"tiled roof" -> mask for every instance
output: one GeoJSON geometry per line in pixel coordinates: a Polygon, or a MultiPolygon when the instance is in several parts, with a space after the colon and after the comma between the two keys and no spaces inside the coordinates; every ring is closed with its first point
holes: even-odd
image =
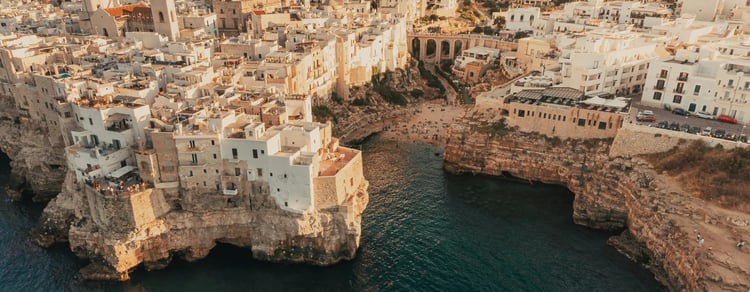
{"type": "Polygon", "coordinates": [[[121,17],[125,11],[132,13],[136,7],[146,7],[146,5],[142,3],[138,3],[136,4],[126,5],[112,8],[108,8],[104,9],[110,16],[117,17],[121,17]]]}

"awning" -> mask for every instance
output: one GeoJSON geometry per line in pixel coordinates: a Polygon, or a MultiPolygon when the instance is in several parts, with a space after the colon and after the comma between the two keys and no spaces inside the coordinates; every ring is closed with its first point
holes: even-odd
{"type": "Polygon", "coordinates": [[[119,178],[132,171],[136,169],[136,167],[134,166],[127,166],[123,167],[110,173],[109,176],[113,178],[119,178]]]}

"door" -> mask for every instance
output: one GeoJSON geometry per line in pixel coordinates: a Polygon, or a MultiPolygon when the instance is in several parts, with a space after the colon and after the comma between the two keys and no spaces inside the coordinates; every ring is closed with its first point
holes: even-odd
{"type": "Polygon", "coordinates": [[[695,112],[696,106],[696,104],[694,103],[693,103],[689,104],[689,106],[688,111],[693,112],[695,112]]]}

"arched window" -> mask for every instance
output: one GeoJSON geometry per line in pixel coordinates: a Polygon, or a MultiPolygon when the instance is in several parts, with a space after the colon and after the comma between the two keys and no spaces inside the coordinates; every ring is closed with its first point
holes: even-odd
{"type": "Polygon", "coordinates": [[[164,23],[165,19],[164,18],[164,14],[160,11],[158,14],[159,21],[160,23],[164,23]]]}

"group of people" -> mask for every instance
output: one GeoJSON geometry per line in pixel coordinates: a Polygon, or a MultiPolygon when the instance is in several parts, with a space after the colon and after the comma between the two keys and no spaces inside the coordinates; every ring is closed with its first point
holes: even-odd
{"type": "MultiPolygon", "coordinates": [[[[696,230],[697,235],[696,240],[697,238],[698,247],[702,247],[704,243],[704,239],[698,231],[696,230]]],[[[745,239],[739,239],[736,245],[737,249],[741,251],[743,247],[744,247],[746,243],[744,240],[745,239]]]]}

